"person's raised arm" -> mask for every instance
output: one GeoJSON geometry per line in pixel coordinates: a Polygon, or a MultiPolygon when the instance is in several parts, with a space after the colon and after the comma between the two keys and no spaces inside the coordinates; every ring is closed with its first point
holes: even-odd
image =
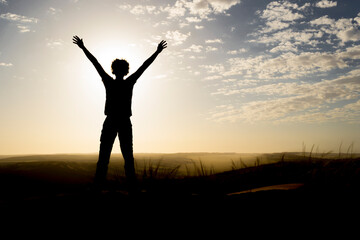
{"type": "Polygon", "coordinates": [[[132,78],[136,81],[143,73],[151,64],[156,58],[158,55],[158,54],[162,52],[162,50],[166,48],[167,46],[167,45],[166,41],[163,40],[158,44],[157,49],[142,65],[135,73],[130,76],[132,78]]]}
{"type": "Polygon", "coordinates": [[[77,36],[73,36],[73,40],[72,38],[74,44],[78,45],[79,48],[81,48],[87,57],[92,63],[101,77],[103,79],[109,75],[104,71],[104,70],[97,60],[87,49],[84,45],[83,40],[84,39],[81,39],[77,36]]]}

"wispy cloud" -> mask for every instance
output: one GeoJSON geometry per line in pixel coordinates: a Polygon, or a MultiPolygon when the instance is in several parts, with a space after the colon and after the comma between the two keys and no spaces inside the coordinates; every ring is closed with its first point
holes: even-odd
{"type": "Polygon", "coordinates": [[[207,0],[211,6],[214,12],[217,13],[223,13],[232,7],[236,5],[241,3],[241,1],[239,0],[207,0]]]}
{"type": "Polygon", "coordinates": [[[26,24],[36,24],[39,20],[36,18],[28,17],[12,13],[6,13],[0,15],[0,19],[4,19],[9,21],[17,23],[17,27],[20,33],[26,33],[31,31],[29,25],[23,25],[26,24]]]}
{"type": "Polygon", "coordinates": [[[158,7],[151,5],[136,5],[132,7],[131,5],[120,5],[119,8],[121,9],[125,9],[125,10],[129,9],[132,14],[136,15],[153,14],[158,14],[160,13],[159,9],[156,8],[158,7]]]}
{"type": "Polygon", "coordinates": [[[193,22],[197,23],[202,21],[203,20],[197,17],[186,17],[186,20],[189,22],[193,22]]]}
{"type": "Polygon", "coordinates": [[[57,15],[63,12],[62,11],[62,10],[58,8],[50,7],[49,8],[47,11],[48,14],[51,15],[57,15]]]}
{"type": "Polygon", "coordinates": [[[184,16],[187,10],[186,7],[186,2],[184,1],[176,1],[174,5],[170,5],[169,3],[166,7],[160,7],[161,11],[168,13],[168,18],[171,19],[180,17],[184,16]]]}
{"type": "MultiPolygon", "coordinates": [[[[167,14],[167,20],[177,20],[180,18],[182,18],[189,23],[197,23],[206,20],[210,21],[214,19],[210,16],[212,15],[225,14],[227,10],[241,2],[240,0],[177,0],[175,3],[164,6],[147,5],[138,5],[124,4],[118,5],[118,8],[122,10],[127,11],[135,15],[152,14],[158,14],[162,13],[167,14]]],[[[185,22],[181,22],[182,26],[184,26],[185,22]]]]}
{"type": "Polygon", "coordinates": [[[336,7],[337,5],[337,1],[322,0],[318,2],[317,2],[315,6],[321,8],[327,8],[336,7]]]}
{"type": "Polygon", "coordinates": [[[173,41],[173,45],[180,45],[185,41],[191,36],[191,32],[186,33],[182,33],[177,30],[173,31],[167,31],[165,35],[166,38],[173,41]]]}
{"type": "MultiPolygon", "coordinates": [[[[338,53],[302,52],[298,54],[288,52],[275,57],[264,55],[246,58],[230,58],[228,61],[229,65],[228,70],[222,73],[227,76],[232,75],[244,75],[247,77],[255,77],[261,79],[294,79],[311,74],[329,71],[333,69],[342,69],[349,66],[346,61],[343,54],[338,53]]],[[[358,56],[354,56],[352,57],[358,58],[358,56]]]]}
{"type": "Polygon", "coordinates": [[[12,13],[8,13],[4,14],[1,14],[0,17],[1,19],[5,19],[9,21],[12,21],[22,23],[37,23],[38,21],[38,19],[36,18],[28,17],[12,13]]]}
{"type": "Polygon", "coordinates": [[[330,52],[302,52],[297,54],[293,53],[284,53],[276,57],[272,57],[271,55],[262,55],[254,57],[242,58],[237,57],[228,59],[229,67],[222,72],[223,76],[235,75],[244,75],[247,77],[251,77],[261,79],[294,79],[316,73],[326,72],[335,69],[343,69],[350,66],[354,59],[355,60],[360,59],[360,46],[356,45],[356,46],[347,48],[342,51],[330,52]]]}
{"type": "Polygon", "coordinates": [[[289,51],[292,52],[297,52],[299,47],[304,48],[304,46],[313,47],[324,46],[324,40],[334,48],[334,43],[338,43],[341,46],[348,42],[355,42],[360,40],[360,14],[354,18],[341,18],[337,20],[329,18],[328,15],[323,16],[307,21],[303,21],[304,15],[303,16],[304,10],[298,10],[301,9],[306,9],[312,5],[304,4],[301,8],[297,4],[286,1],[283,2],[275,1],[267,5],[266,9],[263,11],[258,11],[259,18],[265,22],[258,30],[248,35],[255,38],[248,40],[252,43],[261,43],[274,47],[268,51],[273,53],[289,51]]]}
{"type": "MultiPolygon", "coordinates": [[[[342,121],[352,122],[359,116],[358,112],[353,111],[359,107],[360,87],[360,70],[356,69],[343,76],[330,80],[323,80],[315,83],[307,82],[283,82],[260,85],[256,86],[259,82],[254,82],[247,85],[239,85],[243,82],[239,80],[232,81],[218,88],[214,94],[219,95],[230,96],[235,94],[241,96],[256,96],[266,100],[256,100],[250,101],[239,106],[231,105],[233,107],[217,108],[210,112],[210,119],[217,121],[236,121],[240,120],[249,122],[264,121],[282,122],[291,121],[314,122],[331,121],[339,120],[342,112],[342,121]]],[[[339,57],[346,59],[348,58],[359,59],[359,55],[354,53],[358,51],[353,47],[342,53],[339,53],[339,57]]]]}
{"type": "Polygon", "coordinates": [[[330,18],[326,15],[311,21],[310,23],[312,26],[316,26],[320,27],[322,32],[330,35],[335,37],[341,41],[341,44],[352,41],[352,42],[359,41],[360,39],[360,29],[359,31],[360,23],[360,13],[354,18],[342,18],[338,20],[332,19],[330,18]]]}
{"type": "Polygon", "coordinates": [[[216,64],[212,65],[200,65],[201,68],[206,69],[208,73],[212,74],[215,73],[219,74],[224,73],[225,69],[224,65],[222,64],[216,64]]]}
{"type": "Polygon", "coordinates": [[[0,67],[11,67],[14,65],[12,63],[8,63],[0,62],[0,67]]]}
{"type": "Polygon", "coordinates": [[[198,53],[202,51],[203,47],[202,45],[197,45],[193,44],[188,48],[184,49],[184,51],[189,52],[194,52],[198,53]]]}
{"type": "Polygon", "coordinates": [[[61,39],[46,39],[46,46],[52,49],[55,49],[60,48],[64,45],[64,41],[61,39]]]}
{"type": "Polygon", "coordinates": [[[357,110],[360,104],[360,70],[355,70],[356,64],[360,59],[360,14],[352,18],[345,18],[333,19],[327,15],[321,16],[312,14],[318,8],[337,7],[337,1],[319,1],[315,3],[308,2],[301,5],[287,0],[283,1],[273,1],[268,4],[265,9],[257,12],[258,27],[249,35],[248,46],[235,50],[226,51],[228,57],[226,62],[210,64],[200,66],[208,73],[208,80],[216,73],[217,77],[211,82],[218,81],[213,85],[211,94],[228,102],[232,99],[231,104],[223,104],[209,112],[209,119],[216,121],[236,121],[255,122],[260,121],[283,122],[311,122],[344,121],[353,124],[360,116],[357,110]],[[246,51],[252,46],[265,48],[263,52],[247,54],[243,57],[234,56],[246,51]],[[332,78],[330,72],[343,71],[343,76],[332,78]],[[327,75],[329,80],[323,80],[327,75]]]}
{"type": "Polygon", "coordinates": [[[266,9],[262,11],[257,12],[261,19],[265,20],[265,25],[259,32],[266,33],[287,28],[296,20],[305,18],[301,11],[305,8],[310,6],[306,4],[301,7],[295,3],[291,3],[287,1],[273,1],[267,5],[266,9]]]}
{"type": "Polygon", "coordinates": [[[185,2],[185,5],[191,14],[199,16],[202,19],[209,19],[209,15],[214,14],[218,14],[225,13],[227,10],[241,2],[240,0],[195,0],[191,1],[185,2]]]}
{"type": "Polygon", "coordinates": [[[211,46],[207,46],[205,50],[207,51],[205,52],[213,52],[218,50],[218,48],[216,47],[211,46]]]}
{"type": "Polygon", "coordinates": [[[23,25],[19,25],[21,24],[17,25],[17,27],[20,33],[26,33],[31,31],[29,26],[23,25]]]}
{"type": "Polygon", "coordinates": [[[216,43],[223,44],[224,43],[222,39],[208,39],[210,40],[205,40],[205,43],[209,44],[216,43]]]}
{"type": "Polygon", "coordinates": [[[247,52],[247,49],[243,48],[238,48],[240,49],[227,51],[227,54],[232,55],[236,55],[247,52]]]}

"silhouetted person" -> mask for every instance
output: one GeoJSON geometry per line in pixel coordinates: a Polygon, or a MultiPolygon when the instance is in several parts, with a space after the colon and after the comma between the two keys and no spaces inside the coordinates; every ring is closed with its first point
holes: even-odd
{"type": "Polygon", "coordinates": [[[103,81],[106,91],[105,115],[107,116],[104,122],[101,134],[99,156],[94,181],[97,186],[102,186],[106,179],[109,161],[114,141],[118,134],[121,150],[125,163],[124,167],[129,189],[129,191],[135,190],[137,186],[134,164],[133,149],[133,143],[132,126],[130,118],[132,115],[131,107],[133,90],[134,85],[137,80],[155,59],[162,50],[167,47],[167,43],[163,40],[158,44],[157,49],[154,54],[146,60],[138,70],[130,76],[125,79],[123,78],[129,73],[129,65],[127,61],[122,59],[115,59],[111,64],[112,72],[117,78],[114,79],[106,73],[95,57],[88,51],[84,45],[83,40],[77,36],[73,36],[73,43],[78,45],[84,52],[87,57],[93,64],[103,81]]]}

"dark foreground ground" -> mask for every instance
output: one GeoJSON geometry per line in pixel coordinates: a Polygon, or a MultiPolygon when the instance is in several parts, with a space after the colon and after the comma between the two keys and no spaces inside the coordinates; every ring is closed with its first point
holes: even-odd
{"type": "MultiPolygon", "coordinates": [[[[101,191],[92,191],[91,177],[95,167],[95,162],[47,161],[1,162],[0,175],[0,207],[2,224],[43,226],[74,227],[78,230],[79,223],[96,228],[103,225],[109,227],[114,224],[122,231],[129,230],[128,226],[137,226],[138,230],[150,228],[161,232],[165,229],[172,229],[176,232],[192,229],[208,233],[222,225],[228,226],[226,232],[243,231],[249,225],[259,230],[268,225],[273,229],[293,226],[299,233],[310,228],[321,229],[319,224],[325,224],[327,233],[333,227],[345,223],[350,230],[359,223],[360,197],[360,158],[342,159],[294,159],[287,161],[283,157],[278,162],[264,165],[234,168],[230,171],[208,174],[198,171],[199,175],[177,177],[165,171],[161,174],[153,172],[158,168],[145,169],[138,175],[142,192],[130,196],[126,190],[124,177],[120,175],[110,179],[108,185],[101,191]]],[[[87,234],[92,229],[86,228],[87,234]]]]}

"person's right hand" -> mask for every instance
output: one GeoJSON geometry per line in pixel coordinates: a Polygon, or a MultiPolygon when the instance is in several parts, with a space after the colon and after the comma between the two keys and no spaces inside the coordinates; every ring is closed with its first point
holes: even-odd
{"type": "Polygon", "coordinates": [[[85,47],[84,46],[83,39],[81,39],[76,35],[72,37],[74,38],[72,39],[74,44],[78,45],[81,49],[85,47]]]}

